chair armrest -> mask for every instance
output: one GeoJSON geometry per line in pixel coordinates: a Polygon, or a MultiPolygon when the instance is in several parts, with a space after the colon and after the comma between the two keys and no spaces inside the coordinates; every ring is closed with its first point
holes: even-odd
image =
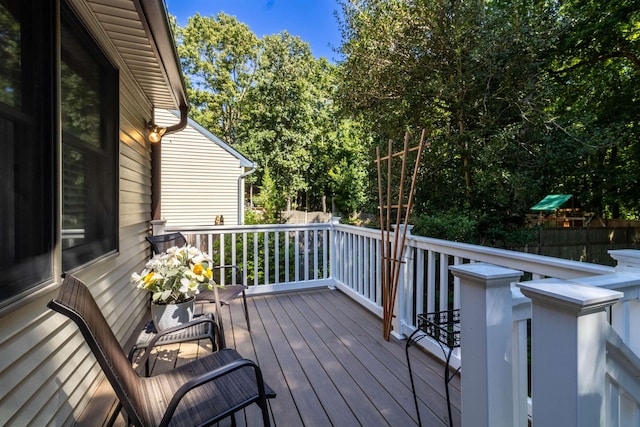
{"type": "Polygon", "coordinates": [[[244,273],[242,269],[237,265],[220,265],[213,267],[213,270],[219,270],[227,268],[235,269],[238,273],[239,277],[239,283],[243,285],[244,285],[244,273]]]}
{"type": "Polygon", "coordinates": [[[174,413],[178,405],[184,396],[192,390],[218,378],[231,373],[239,369],[247,367],[252,368],[254,371],[260,399],[262,400],[266,399],[264,383],[261,370],[256,363],[248,359],[238,359],[205,374],[193,378],[181,386],[174,395],[171,400],[159,426],[165,426],[169,424],[174,413]]]}

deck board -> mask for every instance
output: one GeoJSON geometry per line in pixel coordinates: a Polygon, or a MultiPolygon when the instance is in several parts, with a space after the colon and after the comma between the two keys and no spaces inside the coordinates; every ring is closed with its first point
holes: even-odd
{"type": "MultiPolygon", "coordinates": [[[[405,356],[405,342],[396,340],[385,341],[382,337],[382,321],[338,290],[322,290],[255,296],[247,298],[252,331],[248,333],[240,298],[221,310],[227,346],[236,348],[243,356],[255,360],[262,369],[264,378],[278,395],[270,401],[272,421],[275,426],[405,426],[418,425],[405,356]]],[[[416,347],[411,347],[410,352],[423,426],[449,427],[443,377],[444,367],[442,363],[416,347]]],[[[212,351],[208,339],[200,343],[189,343],[162,347],[152,359],[154,374],[184,363],[212,351]]],[[[252,405],[236,417],[237,426],[262,426],[261,415],[256,405],[252,405]]],[[[457,375],[450,384],[454,426],[460,426],[460,381],[457,375]]],[[[219,426],[231,425],[230,420],[223,420],[219,426]]],[[[205,311],[213,311],[213,305],[205,305],[205,311]]],[[[116,425],[124,424],[121,416],[116,425]]]]}

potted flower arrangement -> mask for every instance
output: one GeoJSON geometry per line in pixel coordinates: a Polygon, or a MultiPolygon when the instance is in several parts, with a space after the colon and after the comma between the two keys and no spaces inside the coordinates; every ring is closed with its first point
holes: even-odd
{"type": "Polygon", "coordinates": [[[166,329],[192,320],[195,306],[195,298],[201,289],[213,289],[215,282],[212,277],[212,270],[213,262],[209,256],[193,246],[186,245],[182,247],[171,247],[164,253],[156,255],[146,263],[145,267],[141,273],[133,273],[130,279],[139,289],[143,289],[152,293],[151,313],[157,330],[166,329]]]}

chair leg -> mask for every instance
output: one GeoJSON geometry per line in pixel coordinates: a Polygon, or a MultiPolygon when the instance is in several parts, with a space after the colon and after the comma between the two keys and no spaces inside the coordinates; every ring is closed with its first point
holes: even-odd
{"type": "MultiPolygon", "coordinates": [[[[223,349],[226,348],[226,340],[225,336],[224,327],[222,323],[222,319],[217,319],[216,317],[216,323],[218,327],[219,345],[219,349],[223,349]]],[[[216,304],[218,303],[214,303],[212,304],[216,304]]]]}
{"type": "Polygon", "coordinates": [[[269,413],[270,403],[266,398],[263,402],[259,402],[259,405],[262,411],[263,421],[264,426],[266,427],[270,427],[270,420],[269,413]]]}
{"type": "MultiPolygon", "coordinates": [[[[118,403],[107,423],[107,427],[112,427],[121,411],[122,407],[122,405],[120,401],[118,401],[118,403]]],[[[129,417],[125,417],[126,420],[129,417]]],[[[124,413],[123,416],[124,418],[124,413]]]]}
{"type": "Polygon", "coordinates": [[[247,326],[247,330],[250,332],[251,330],[249,318],[248,307],[246,298],[246,294],[244,290],[243,290],[242,294],[243,298],[243,304],[245,315],[246,322],[247,326]]]}

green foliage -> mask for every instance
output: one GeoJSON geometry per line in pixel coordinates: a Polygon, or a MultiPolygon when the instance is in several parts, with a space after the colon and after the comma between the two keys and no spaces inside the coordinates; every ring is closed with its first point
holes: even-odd
{"type": "MultiPolygon", "coordinates": [[[[369,123],[380,134],[399,142],[406,129],[429,128],[431,147],[424,155],[415,196],[416,211],[445,211],[452,208],[472,216],[473,211],[498,218],[497,224],[504,224],[504,218],[521,217],[545,194],[557,192],[574,194],[586,210],[605,216],[634,218],[639,214],[640,187],[637,183],[637,169],[640,158],[638,146],[640,107],[640,3],[636,0],[595,2],[571,1],[567,2],[485,1],[456,2],[359,0],[343,1],[342,52],[346,58],[341,70],[339,99],[344,111],[369,123]]],[[[478,232],[490,240],[521,239],[510,232],[510,225],[495,229],[478,222],[478,232]]]]}
{"type": "Polygon", "coordinates": [[[188,80],[195,118],[259,164],[259,170],[249,178],[261,189],[257,200],[272,221],[287,204],[314,210],[330,206],[345,217],[362,210],[377,214],[378,196],[374,146],[386,147],[387,140],[394,141],[394,150],[399,149],[406,130],[415,135],[427,128],[430,147],[423,152],[413,206],[420,214],[415,227],[440,238],[498,244],[507,241],[526,242],[528,233],[518,231],[529,208],[548,193],[571,193],[585,211],[607,217],[640,218],[640,187],[637,174],[640,157],[640,0],[540,2],[520,0],[464,1],[342,0],[342,63],[336,65],[312,58],[308,44],[286,32],[258,39],[245,25],[221,13],[215,18],[192,17],[185,29],[178,29],[179,50],[188,80]]]}
{"type": "Polygon", "coordinates": [[[473,243],[477,241],[476,231],[477,227],[477,221],[472,218],[467,213],[454,210],[445,211],[434,215],[426,214],[415,216],[413,221],[414,225],[413,234],[429,237],[453,241],[473,243]]]}
{"type": "Polygon", "coordinates": [[[254,200],[265,208],[269,218],[277,219],[280,210],[290,206],[303,206],[311,210],[324,209],[329,198],[339,210],[350,213],[360,209],[367,198],[365,174],[368,137],[362,126],[352,120],[340,118],[334,99],[337,86],[337,69],[323,58],[315,60],[308,44],[286,32],[258,39],[245,24],[240,23],[233,17],[221,13],[214,17],[192,16],[184,28],[176,27],[178,50],[187,80],[192,117],[202,125],[223,138],[258,165],[258,170],[246,180],[267,193],[254,200]]]}
{"type": "Polygon", "coordinates": [[[236,142],[236,130],[243,117],[242,103],[248,90],[253,83],[253,73],[256,67],[257,53],[257,38],[247,25],[239,22],[235,17],[220,13],[215,17],[204,17],[199,14],[189,18],[187,25],[183,28],[177,27],[178,49],[182,66],[187,78],[189,99],[192,107],[191,116],[203,126],[232,143],[236,142]]]}
{"type": "Polygon", "coordinates": [[[264,207],[264,210],[262,214],[261,223],[270,224],[276,224],[281,222],[279,213],[285,208],[286,201],[280,192],[279,193],[268,169],[266,169],[264,173],[262,186],[260,188],[260,193],[255,199],[257,204],[264,207]]]}

